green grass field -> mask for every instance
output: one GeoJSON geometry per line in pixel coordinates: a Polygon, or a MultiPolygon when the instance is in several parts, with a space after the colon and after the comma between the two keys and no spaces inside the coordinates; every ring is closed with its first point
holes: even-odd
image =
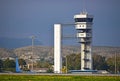
{"type": "Polygon", "coordinates": [[[74,76],[70,75],[70,76],[56,75],[43,75],[45,76],[41,75],[0,75],[0,81],[120,81],[120,77],[118,76],[76,76],[78,75],[74,76]]]}

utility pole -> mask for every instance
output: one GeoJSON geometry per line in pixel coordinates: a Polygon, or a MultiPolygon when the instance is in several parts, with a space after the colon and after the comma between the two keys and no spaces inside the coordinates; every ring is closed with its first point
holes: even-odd
{"type": "Polygon", "coordinates": [[[68,69],[67,66],[67,55],[66,57],[66,74],[68,69]]]}
{"type": "Polygon", "coordinates": [[[116,57],[116,51],[115,53],[115,75],[117,72],[117,57],[116,59],[117,55],[116,57]]]}
{"type": "Polygon", "coordinates": [[[31,71],[33,71],[34,65],[33,54],[34,56],[34,42],[35,36],[31,36],[32,42],[32,56],[31,54],[32,58],[32,64],[31,71]]]}

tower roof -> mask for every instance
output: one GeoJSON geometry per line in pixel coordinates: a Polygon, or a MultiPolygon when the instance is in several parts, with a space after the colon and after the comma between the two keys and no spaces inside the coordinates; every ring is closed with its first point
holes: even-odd
{"type": "Polygon", "coordinates": [[[93,15],[91,15],[86,12],[81,12],[80,14],[74,15],[74,18],[93,18],[93,15]]]}

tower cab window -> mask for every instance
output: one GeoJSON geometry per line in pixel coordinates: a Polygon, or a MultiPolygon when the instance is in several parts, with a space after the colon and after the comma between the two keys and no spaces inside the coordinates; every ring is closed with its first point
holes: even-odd
{"type": "Polygon", "coordinates": [[[75,18],[75,22],[92,22],[93,20],[93,18],[75,18]]]}

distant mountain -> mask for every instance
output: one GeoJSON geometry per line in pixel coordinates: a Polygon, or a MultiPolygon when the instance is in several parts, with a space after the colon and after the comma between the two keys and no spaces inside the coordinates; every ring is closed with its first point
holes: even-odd
{"type": "MultiPolygon", "coordinates": [[[[26,46],[30,46],[31,44],[31,39],[29,38],[13,38],[1,37],[0,40],[0,48],[6,48],[10,49],[22,47],[26,46]]],[[[37,40],[35,40],[34,43],[36,45],[41,45],[41,42],[37,40]]]]}
{"type": "MultiPolygon", "coordinates": [[[[114,56],[114,55],[116,52],[119,56],[120,54],[120,47],[114,47],[100,46],[93,46],[92,54],[95,54],[100,55],[106,57],[110,57],[114,56]]],[[[39,56],[40,57],[44,57],[42,58],[49,57],[53,57],[54,55],[53,56],[54,48],[53,47],[43,46],[34,46],[34,54],[39,56]]],[[[62,49],[62,56],[65,56],[73,53],[77,54],[80,53],[80,46],[63,46],[62,49]]],[[[21,56],[21,54],[29,54],[27,53],[31,52],[31,48],[33,47],[29,46],[28,47],[24,47],[15,49],[14,52],[17,56],[21,56]]]]}
{"type": "MultiPolygon", "coordinates": [[[[22,47],[14,49],[10,49],[0,48],[0,58],[7,57],[13,57],[17,56],[21,58],[21,57],[23,58],[27,58],[27,56],[30,56],[32,49],[32,47],[30,46],[25,46],[27,47],[22,47]]],[[[107,46],[109,47],[105,46],[93,46],[92,54],[94,55],[95,54],[103,56],[109,58],[109,57],[113,57],[115,54],[116,53],[118,55],[120,55],[120,47],[111,47],[107,46]]],[[[48,59],[52,58],[53,60],[54,53],[54,49],[53,47],[45,46],[34,46],[34,53],[35,57],[40,58],[48,59]]],[[[75,53],[76,54],[80,53],[80,46],[63,46],[62,49],[62,56],[64,56],[75,53]]]]}
{"type": "Polygon", "coordinates": [[[16,57],[16,56],[13,50],[6,49],[4,48],[0,48],[0,58],[4,58],[13,57],[13,58],[16,57]]]}

